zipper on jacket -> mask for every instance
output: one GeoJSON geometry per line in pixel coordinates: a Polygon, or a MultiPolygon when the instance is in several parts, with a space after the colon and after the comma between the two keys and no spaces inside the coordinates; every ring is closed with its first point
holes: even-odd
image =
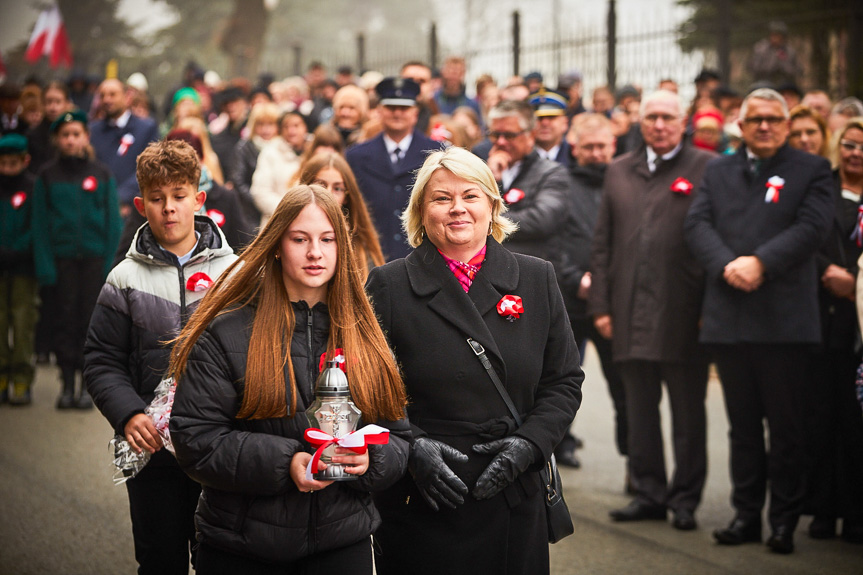
{"type": "Polygon", "coordinates": [[[310,398],[315,398],[315,386],[314,365],[313,331],[313,318],[312,309],[307,306],[307,330],[306,328],[308,351],[309,357],[308,361],[309,371],[310,398]]]}
{"type": "Polygon", "coordinates": [[[178,271],[180,293],[180,325],[181,331],[185,326],[188,319],[186,311],[186,296],[184,268],[179,264],[177,265],[178,271]]]}

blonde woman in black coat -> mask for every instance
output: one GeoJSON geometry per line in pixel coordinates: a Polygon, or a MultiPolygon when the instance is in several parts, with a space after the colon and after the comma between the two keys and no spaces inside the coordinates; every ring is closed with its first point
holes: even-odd
{"type": "Polygon", "coordinates": [[[582,375],[577,350],[551,263],[510,252],[499,244],[516,226],[502,215],[505,209],[490,168],[468,151],[453,147],[430,155],[418,173],[408,207],[401,218],[414,251],[409,256],[371,270],[366,289],[403,372],[409,397],[408,412],[414,438],[409,458],[409,472],[396,486],[375,496],[384,521],[376,535],[376,573],[450,574],[483,572],[490,573],[548,573],[549,565],[543,489],[538,473],[571,422],[580,403],[582,375]],[[481,343],[524,423],[518,428],[488,374],[467,342],[467,337],[481,343]],[[521,299],[523,314],[506,307],[517,296],[521,299]]]}

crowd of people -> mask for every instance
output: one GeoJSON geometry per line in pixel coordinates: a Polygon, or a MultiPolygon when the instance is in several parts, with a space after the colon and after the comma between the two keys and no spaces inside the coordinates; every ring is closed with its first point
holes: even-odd
{"type": "Polygon", "coordinates": [[[372,573],[372,549],[377,573],[466,573],[480,559],[491,571],[548,572],[545,491],[539,472],[553,455],[560,466],[581,467],[572,423],[581,402],[581,359],[589,340],[597,350],[614,407],[617,450],[627,459],[623,484],[632,501],[609,514],[613,521],[668,520],[679,531],[694,531],[707,469],[705,397],[712,362],[722,383],[730,429],[733,520],[712,535],[721,546],[763,541],[762,512],[769,493],[767,547],[791,554],[798,520],[810,514],[809,536],[843,539],[863,544],[863,417],[854,386],[861,358],[858,313],[858,259],[863,251],[863,101],[796,87],[798,71],[778,25],[749,66],[758,81],[746,94],[729,89],[714,70],[698,74],[693,102],[683,103],[674,78],[653,86],[595,87],[588,102],[578,70],[549,81],[537,72],[499,82],[483,74],[468,97],[465,59],[448,57],[439,71],[417,60],[404,63],[397,77],[340,68],[331,80],[323,63],[312,63],[304,77],[226,81],[192,63],[158,110],[142,74],[103,80],[89,92],[76,82],[0,86],[0,260],[4,269],[0,295],[0,391],[10,405],[30,404],[35,362],[56,361],[62,377],[57,409],[98,409],[135,450],[156,454],[142,473],[127,482],[139,573],[185,572],[190,558],[200,573],[259,572],[352,565],[355,573],[372,573]],[[387,429],[389,442],[360,451],[339,447],[329,463],[343,464],[356,481],[313,480],[303,412],[314,401],[314,382],[326,359],[341,358],[364,422],[387,429]],[[171,425],[174,457],[144,411],[165,374],[178,381],[171,425]],[[664,386],[671,404],[674,471],[666,470],[659,409],[664,386]],[[482,531],[490,544],[441,555],[441,544],[482,531]]]}

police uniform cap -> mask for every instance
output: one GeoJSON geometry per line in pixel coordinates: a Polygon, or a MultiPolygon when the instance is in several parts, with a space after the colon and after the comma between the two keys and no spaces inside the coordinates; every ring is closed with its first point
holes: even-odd
{"type": "Polygon", "coordinates": [[[419,84],[410,79],[395,77],[387,77],[380,81],[375,88],[375,90],[380,99],[380,104],[386,106],[415,106],[417,98],[420,92],[419,84]]]}
{"type": "Polygon", "coordinates": [[[547,90],[543,88],[527,97],[529,104],[533,107],[535,116],[539,117],[560,116],[565,115],[568,103],[567,99],[563,96],[553,91],[547,90]]]}

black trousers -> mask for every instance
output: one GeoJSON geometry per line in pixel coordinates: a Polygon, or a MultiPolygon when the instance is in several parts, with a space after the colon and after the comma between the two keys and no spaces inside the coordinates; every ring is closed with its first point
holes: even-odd
{"type": "Polygon", "coordinates": [[[62,258],[56,260],[57,278],[56,300],[58,316],[55,321],[56,333],[54,344],[58,367],[78,370],[83,370],[83,349],[91,315],[104,282],[103,272],[104,262],[103,258],[62,258]]]}
{"type": "MultiPolygon", "coordinates": [[[[136,557],[139,575],[187,575],[190,561],[190,550],[196,545],[194,516],[201,490],[200,485],[187,477],[176,464],[154,467],[151,462],[136,476],[125,483],[128,493],[136,557]]],[[[192,552],[192,564],[196,563],[192,552]]]]}
{"type": "MultiPolygon", "coordinates": [[[[584,358],[584,347],[588,339],[593,342],[600,360],[602,371],[607,383],[609,393],[611,397],[615,413],[615,435],[616,443],[619,454],[624,456],[628,455],[628,429],[625,392],[623,381],[612,357],[612,341],[601,336],[598,332],[590,319],[580,318],[571,318],[571,324],[575,340],[579,346],[582,362],[584,358]]],[[[566,436],[561,443],[562,447],[567,440],[566,436]]],[[[568,431],[567,435],[571,437],[568,431]]],[[[574,439],[571,440],[574,445],[574,439]]]]}
{"type": "Polygon", "coordinates": [[[707,468],[705,399],[708,376],[708,363],[705,357],[696,361],[675,363],[634,360],[618,362],[618,366],[623,379],[626,396],[629,431],[629,467],[636,498],[648,504],[666,506],[671,509],[694,511],[700,503],[707,468]],[[675,469],[670,484],[667,478],[659,405],[662,395],[663,380],[668,392],[671,407],[675,469]]]}
{"type": "Polygon", "coordinates": [[[803,417],[803,403],[812,346],[801,344],[735,344],[713,346],[715,359],[725,396],[726,409],[730,425],[730,450],[732,489],[732,502],[738,517],[744,520],[760,520],[769,480],[770,490],[769,520],[773,529],[783,524],[795,528],[802,510],[809,462],[805,449],[806,444],[803,417]],[[769,427],[769,453],[765,443],[764,419],[769,427]]]}
{"type": "Polygon", "coordinates": [[[371,537],[366,537],[357,543],[338,549],[318,553],[288,565],[277,565],[258,561],[237,555],[203,543],[199,546],[196,570],[197,575],[329,575],[333,574],[344,575],[371,575],[373,570],[372,565],[371,537]]]}
{"type": "Polygon", "coordinates": [[[860,359],[851,349],[822,349],[813,355],[810,377],[806,387],[806,397],[807,435],[812,462],[804,513],[825,518],[844,518],[859,523],[863,522],[863,419],[856,395],[855,378],[860,359]]]}

